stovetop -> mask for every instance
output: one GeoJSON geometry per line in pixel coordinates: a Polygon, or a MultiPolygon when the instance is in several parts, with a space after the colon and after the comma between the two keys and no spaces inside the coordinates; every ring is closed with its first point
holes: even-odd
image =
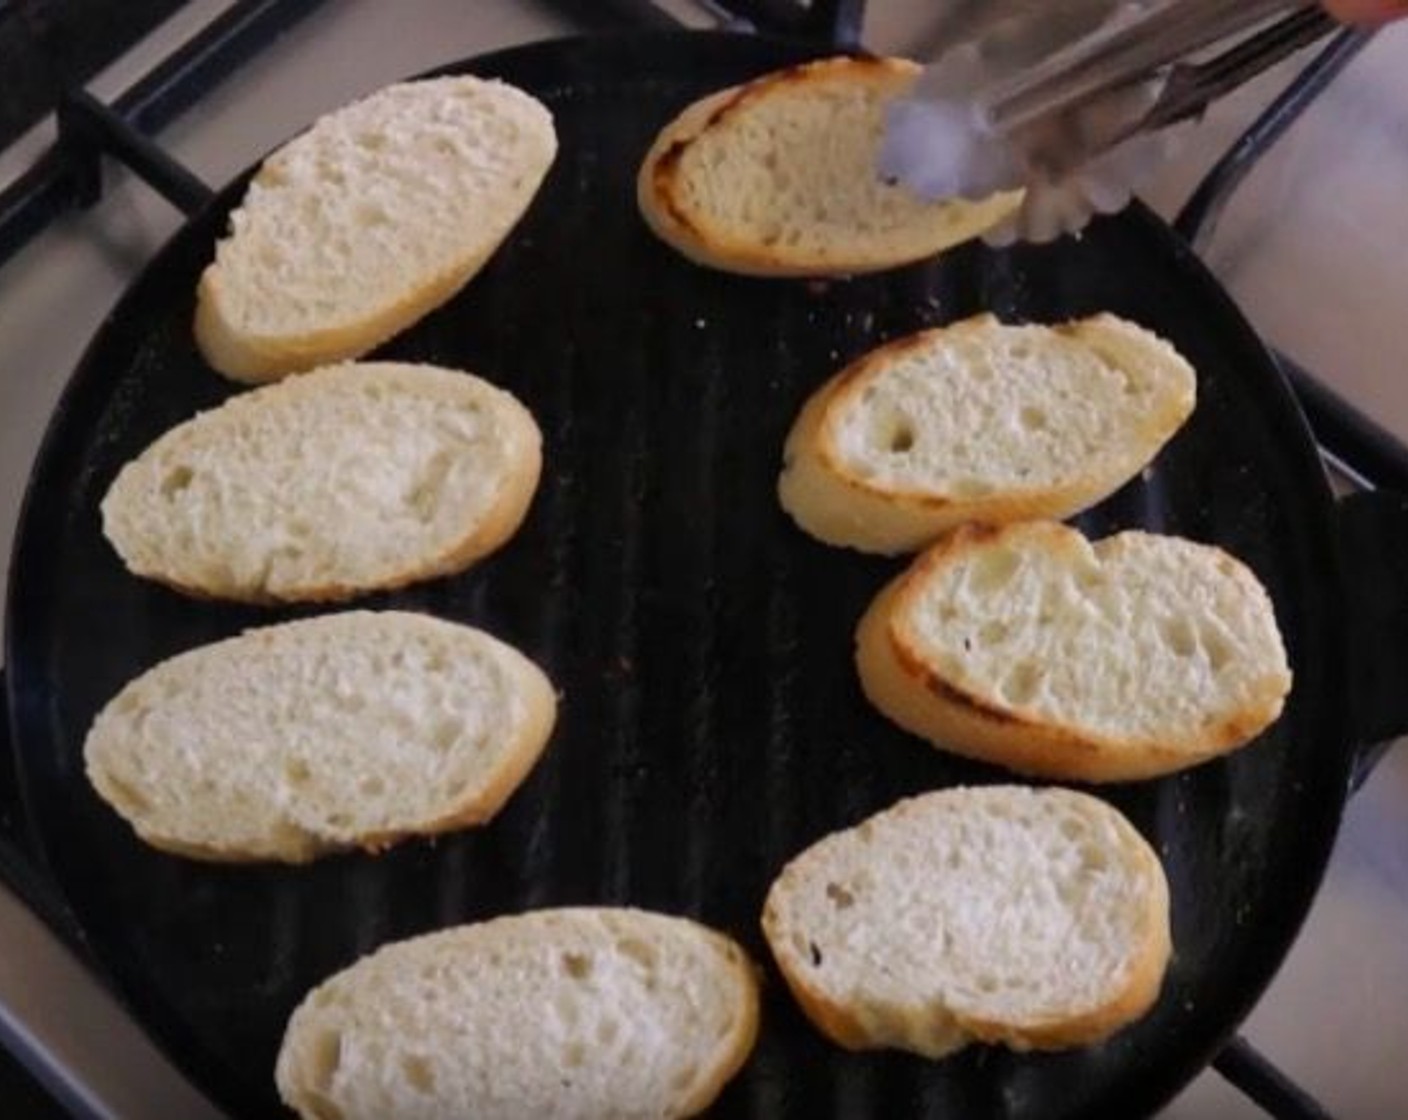
{"type": "Polygon", "coordinates": [[[5,87],[0,96],[0,150],[4,149],[54,108],[64,89],[83,84],[181,6],[183,0],[129,0],[118,6],[99,0],[10,0],[0,4],[0,72],[5,75],[5,87]]]}
{"type": "MultiPolygon", "coordinates": [[[[1370,46],[1261,163],[1234,198],[1205,257],[1265,336],[1402,439],[1408,436],[1408,317],[1399,312],[1408,271],[1398,247],[1408,242],[1408,146],[1408,32],[1395,29],[1370,46]]],[[[1297,946],[1244,1033],[1343,1120],[1408,1114],[1408,1079],[1401,1071],[1401,1041],[1408,1031],[1408,757],[1390,753],[1349,808],[1335,860],[1297,946]]],[[[222,183],[307,120],[376,86],[454,59],[525,41],[637,18],[645,0],[522,3],[506,0],[337,1],[313,10],[159,133],[160,143],[209,183],[222,183]]],[[[102,201],[92,212],[63,217],[0,268],[0,554],[7,564],[20,493],[47,417],[88,338],[125,285],[181,220],[176,212],[125,173],[109,171],[102,201]]],[[[0,887],[0,1041],[24,1057],[74,1109],[98,1116],[215,1116],[166,1064],[85,969],[8,890],[0,887]]],[[[1292,64],[1216,108],[1146,196],[1171,217],[1196,181],[1296,68],[1292,64]]],[[[206,23],[237,5],[211,0],[191,0],[90,87],[109,101],[206,23]]],[[[871,0],[864,42],[885,52],[920,52],[930,31],[928,7],[901,0],[871,0]]],[[[1209,1072],[1164,1112],[1172,1120],[1267,1115],[1209,1072]]],[[[44,126],[0,157],[1,188],[46,145],[50,128],[44,126]]],[[[696,23],[710,22],[690,0],[670,0],[663,7],[696,23]]]]}

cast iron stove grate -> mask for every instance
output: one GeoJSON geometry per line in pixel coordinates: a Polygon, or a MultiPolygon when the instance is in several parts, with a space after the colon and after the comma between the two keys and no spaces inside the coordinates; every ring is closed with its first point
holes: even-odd
{"type": "MultiPolygon", "coordinates": [[[[317,5],[304,0],[267,0],[236,4],[217,26],[169,61],[110,110],[77,91],[61,112],[63,137],[57,151],[0,199],[0,256],[12,250],[68,204],[91,204],[100,189],[99,158],[104,153],[119,156],[178,206],[194,211],[209,195],[201,184],[146,140],[139,128],[151,129],[193,99],[263,40],[317,5]]],[[[1347,32],[1328,47],[1269,113],[1250,130],[1194,197],[1178,226],[1191,241],[1209,230],[1223,200],[1253,161],[1363,44],[1363,36],[1347,32]]],[[[1292,371],[1317,429],[1334,457],[1370,483],[1408,490],[1408,452],[1298,371],[1292,371]]],[[[858,41],[863,5],[855,0],[831,0],[800,8],[784,0],[730,4],[731,20],[849,49],[858,41]]],[[[69,920],[26,854],[9,755],[0,760],[0,871],[60,932],[73,936],[69,920]]],[[[1302,1118],[1326,1115],[1310,1098],[1261,1059],[1243,1040],[1236,1040],[1213,1064],[1274,1116],[1302,1118]]],[[[702,564],[697,623],[703,636],[699,667],[706,666],[715,648],[726,648],[731,637],[717,626],[716,597],[724,592],[718,574],[759,560],[746,549],[728,546],[702,564]]],[[[632,524],[646,495],[622,488],[619,568],[628,579],[653,564],[642,550],[670,546],[644,543],[632,524]]],[[[686,787],[715,787],[693,768],[711,765],[703,741],[719,732],[717,713],[728,707],[711,703],[702,708],[695,749],[687,751],[679,779],[686,787]]],[[[711,479],[684,480],[680,492],[655,499],[697,503],[704,519],[728,499],[729,479],[726,471],[711,479]]],[[[634,744],[611,744],[613,780],[621,797],[606,799],[608,817],[631,794],[632,772],[646,763],[634,744]]],[[[592,8],[597,22],[661,25],[667,18],[652,4],[615,0],[592,8]]],[[[729,463],[731,454],[753,454],[749,447],[730,448],[728,432],[704,427],[695,450],[701,461],[729,463]]],[[[627,873],[619,848],[631,839],[608,819],[603,821],[605,869],[594,868],[588,879],[627,873]]],[[[684,878],[696,890],[714,889],[705,847],[685,841],[679,854],[694,867],[684,878]]],[[[620,676],[616,704],[637,703],[629,681],[639,668],[628,656],[602,670],[620,676]]],[[[795,607],[783,602],[756,604],[770,627],[796,630],[795,607]]],[[[768,686],[779,693],[769,700],[775,719],[783,720],[799,683],[782,675],[768,686]]],[[[652,449],[630,442],[613,450],[627,476],[652,449]]],[[[635,595],[621,595],[621,627],[634,627],[635,595]]],[[[695,801],[686,812],[717,815],[729,807],[695,801]]],[[[584,852],[543,852],[542,858],[570,862],[588,858],[584,852]]],[[[565,619],[539,619],[543,636],[562,632],[565,619]]],[[[601,572],[577,574],[611,594],[601,572]]],[[[707,401],[700,415],[717,416],[720,401],[707,401]]],[[[640,440],[645,427],[629,422],[622,427],[640,440]]],[[[549,771],[546,781],[571,782],[571,776],[549,771]]],[[[683,553],[673,559],[687,568],[697,560],[683,553]]],[[[536,833],[528,827],[523,838],[532,852],[536,833]]],[[[615,882],[615,894],[625,897],[626,883],[615,882]]],[[[778,797],[778,805],[796,804],[796,798],[778,797]]],[[[555,560],[544,575],[563,571],[555,560]]],[[[713,392],[728,392],[725,383],[715,382],[713,392]]],[[[767,563],[786,563],[785,557],[769,556],[767,563]]],[[[560,2],[584,15],[581,4],[560,2]]]]}

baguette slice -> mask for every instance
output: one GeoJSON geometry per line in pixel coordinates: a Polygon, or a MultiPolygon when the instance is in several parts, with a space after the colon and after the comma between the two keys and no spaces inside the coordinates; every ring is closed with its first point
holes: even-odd
{"type": "Polygon", "coordinates": [[[361,356],[449,299],[480,270],[527,209],[556,155],[556,140],[550,111],[529,95],[504,83],[460,75],[393,85],[324,117],[268,158],[254,178],[198,288],[194,336],[211,366],[238,381],[265,381],[334,361],[361,356]]]}
{"type": "Polygon", "coordinates": [[[793,860],[774,883],[766,899],[762,927],[784,977],[809,1019],[832,1040],[850,1049],[897,1048],[938,1059],[976,1040],[1021,1050],[1062,1048],[1096,1042],[1144,1014],[1158,997],[1170,952],[1169,894],[1163,870],[1152,849],[1118,811],[1088,795],[1065,790],[1000,787],[950,789],[906,800],[851,829],[827,836],[793,860]]]}
{"type": "Polygon", "coordinates": [[[152,846],[203,860],[303,862],[325,852],[358,846],[373,852],[411,835],[430,835],[491,819],[529,772],[550,737],[556,714],[556,694],[542,671],[516,650],[478,630],[420,615],[400,612],[350,612],[262,628],[175,656],[131,681],[99,713],[83,747],[88,776],[97,792],[152,846]]]}
{"type": "Polygon", "coordinates": [[[1059,326],[1004,326],[989,314],[891,342],[857,360],[822,386],[807,402],[786,442],[778,497],[800,527],[824,542],[887,555],[916,550],[967,520],[997,523],[1036,518],[1061,519],[1096,504],[1141,471],[1193,412],[1196,373],[1170,344],[1132,323],[1105,314],[1059,326]]]}
{"type": "Polygon", "coordinates": [[[892,721],[940,747],[1033,776],[1099,782],[1141,779],[1177,771],[1246,744],[1279,717],[1292,680],[1271,602],[1252,571],[1217,547],[1132,530],[1091,544],[1078,531],[1056,523],[1034,522],[1001,527],[967,526],[942,539],[878,595],[858,626],[857,663],[864,694],[892,721]]]}
{"type": "Polygon", "coordinates": [[[281,1097],[306,1120],[409,1120],[460,1117],[477,1120],[674,1118],[694,1115],[707,1107],[751,1053],[758,1027],[758,991],[751,964],[735,942],[691,921],[632,909],[583,908],[538,911],[443,931],[385,947],[312,990],[292,1015],[278,1059],[276,1077],[281,1097]]]}
{"type": "Polygon", "coordinates": [[[541,472],[541,435],[531,415],[512,395],[470,375],[434,367],[384,363],[353,363],[324,369],[240,396],[169,431],[122,469],[102,503],[103,531],[131,571],[192,594],[252,602],[331,601],[460,571],[509,540],[525,517],[541,472]]]}
{"type": "Polygon", "coordinates": [[[900,186],[883,183],[875,170],[887,106],[915,82],[921,68],[905,60],[839,57],[789,68],[716,93],[688,107],[656,138],[638,174],[638,203],[645,220],[659,237],[699,264],[734,272],[764,276],[829,276],[882,270],[921,260],[982,233],[1017,208],[1021,192],[1009,192],[976,202],[961,200],[924,201],[900,186]]]}

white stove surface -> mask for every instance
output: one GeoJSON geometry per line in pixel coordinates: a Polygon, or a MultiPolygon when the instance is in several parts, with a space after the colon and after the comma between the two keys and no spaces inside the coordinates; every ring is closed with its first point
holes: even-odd
{"type": "MultiPolygon", "coordinates": [[[[1208,259],[1265,337],[1312,369],[1402,438],[1408,439],[1408,256],[1408,33],[1406,27],[1383,34],[1256,170],[1229,210],[1208,259]]],[[[1351,805],[1328,877],[1302,936],[1273,986],[1244,1028],[1251,1041],[1344,1120],[1408,1116],[1408,1071],[1402,1062],[1408,1030],[1408,755],[1392,753],[1351,805]]],[[[534,4],[512,0],[337,0],[303,22],[160,135],[161,143],[212,185],[223,182],[314,116],[379,85],[463,56],[572,30],[565,21],[534,4]]],[[[95,212],[62,220],[0,270],[0,564],[4,575],[23,485],[48,417],[87,340],[141,266],[179,224],[179,216],[144,187],[113,171],[103,200],[95,212]]],[[[116,1117],[214,1117],[219,1114],[173,1071],[115,1003],[10,894],[0,887],[0,1021],[33,1057],[68,1079],[91,1113],[116,1117]]],[[[1284,69],[1214,110],[1146,197],[1170,215],[1202,172],[1285,80],[1284,69]]],[[[227,5],[217,0],[197,0],[90,87],[109,99],[227,5]]],[[[1205,1073],[1163,1113],[1166,1120],[1254,1120],[1265,1115],[1211,1073],[1205,1073]]],[[[925,6],[902,0],[871,0],[867,45],[900,54],[923,50],[925,6]]],[[[27,147],[0,157],[0,183],[8,182],[48,134],[42,128],[27,147]]],[[[670,0],[668,8],[687,13],[689,0],[670,0]]]]}

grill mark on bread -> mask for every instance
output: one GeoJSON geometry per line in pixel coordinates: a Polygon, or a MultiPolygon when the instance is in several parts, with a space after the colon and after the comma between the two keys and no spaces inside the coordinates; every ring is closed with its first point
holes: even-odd
{"type": "MultiPolygon", "coordinates": [[[[817,71],[825,71],[837,62],[872,70],[903,69],[884,59],[864,56],[854,58],[824,59],[766,74],[726,92],[720,104],[713,108],[693,132],[672,142],[656,159],[651,174],[652,185],[658,202],[670,219],[692,236],[704,236],[704,231],[695,223],[681,206],[673,189],[674,181],[685,152],[709,129],[721,125],[751,102],[777,88],[806,83],[817,71]]],[[[762,259],[765,254],[749,253],[750,258],[762,259]]]]}
{"type": "Polygon", "coordinates": [[[909,67],[891,60],[873,56],[838,56],[816,60],[763,75],[735,88],[723,102],[713,110],[695,136],[685,140],[686,144],[708,129],[723,122],[750,102],[776,89],[794,85],[802,85],[813,80],[817,74],[840,66],[853,71],[893,72],[897,75],[908,71],[909,67]]]}
{"type": "MultiPolygon", "coordinates": [[[[893,654],[903,670],[918,681],[928,692],[940,700],[967,710],[971,716],[1009,729],[1041,726],[1042,720],[1028,718],[1016,711],[992,705],[961,688],[928,666],[895,631],[895,624],[891,623],[888,632],[893,654]]],[[[1261,724],[1257,721],[1234,716],[1217,724],[1212,736],[1218,744],[1208,749],[1207,755],[1217,754],[1225,745],[1242,742],[1259,732],[1261,724]]],[[[1099,754],[1106,749],[1100,742],[1082,736],[1065,727],[1053,726],[1044,729],[1047,734],[1060,736],[1063,747],[1099,754]]],[[[1175,759],[1189,757],[1169,750],[1156,741],[1150,740],[1138,744],[1138,748],[1154,755],[1175,759]]]]}
{"type": "MultiPolygon", "coordinates": [[[[1016,205],[1013,191],[976,202],[953,200],[928,205],[899,203],[897,197],[870,198],[871,162],[853,145],[870,141],[858,133],[857,114],[866,114],[899,93],[920,71],[910,60],[838,55],[770,73],[708,95],[683,108],[661,131],[647,153],[636,178],[637,201],[647,225],[658,236],[696,264],[751,275],[803,278],[848,275],[893,267],[927,257],[975,235],[1016,205]],[[880,215],[893,212],[912,229],[914,237],[901,236],[889,226],[858,228],[842,235],[812,213],[811,191],[797,185],[756,183],[741,190],[743,194],[780,192],[781,209],[770,221],[736,211],[734,188],[722,188],[685,157],[694,142],[709,138],[710,164],[718,154],[724,171],[775,152],[780,162],[807,170],[823,154],[808,147],[831,132],[795,137],[778,132],[774,110],[784,117],[791,113],[831,114],[846,128],[845,167],[854,179],[837,190],[847,206],[862,205],[880,215]],[[756,115],[768,137],[751,136],[741,122],[756,115]]],[[[878,121],[868,126],[877,141],[878,121]]]]}
{"type": "Polygon", "coordinates": [[[949,681],[925,663],[897,633],[895,624],[891,621],[888,634],[893,654],[904,672],[919,681],[926,690],[941,700],[967,709],[980,718],[1009,727],[1020,727],[1034,722],[1013,711],[989,704],[949,681]]]}
{"type": "MultiPolygon", "coordinates": [[[[1239,566],[1226,571],[1216,548],[1132,531],[1091,545],[1075,531],[1053,522],[1005,526],[971,525],[945,536],[875,598],[857,629],[857,665],[866,697],[889,719],[935,746],[1030,775],[1076,781],[1124,781],[1155,777],[1199,764],[1251,742],[1277,719],[1292,680],[1269,601],[1253,575],[1239,566]],[[1038,590],[1048,588],[1062,570],[1083,573],[1087,548],[1096,562],[1114,565],[1105,578],[1119,581],[1140,572],[1157,582],[1130,583],[1132,599],[1124,599],[1119,632],[1096,647],[1069,637],[1086,616],[1073,607],[1063,645],[1051,637],[1014,651],[979,644],[989,619],[1000,616],[1010,626],[1036,625],[1036,615],[1013,617],[1011,599],[994,615],[957,609],[958,597],[1005,594],[1008,575],[995,587],[968,588],[967,560],[1007,546],[1009,540],[1037,566],[1038,590]],[[1158,618],[1184,601],[1193,612],[1211,610],[1199,595],[1214,597],[1247,645],[1238,678],[1223,680],[1220,669],[1199,668],[1191,683],[1159,675],[1170,657],[1167,638],[1128,622],[1158,618]],[[1075,669],[1066,675],[1054,649],[1073,648],[1097,659],[1107,656],[1110,641],[1116,643],[1111,669],[1095,683],[1119,677],[1101,693],[1075,669]],[[1168,698],[1174,686],[1199,705],[1192,711],[1168,698]],[[1134,662],[1125,646],[1137,646],[1152,663],[1134,662]],[[1049,681],[1039,699],[1032,689],[1044,676],[1049,681]],[[1213,569],[1231,583],[1205,582],[1213,569]]],[[[1021,601],[1036,602],[1029,582],[1021,601]]]]}
{"type": "Polygon", "coordinates": [[[657,158],[652,173],[652,180],[655,193],[660,204],[671,220],[696,237],[701,232],[677,202],[672,186],[674,176],[685,151],[692,145],[696,137],[689,137],[675,141],[657,158]]]}
{"type": "Polygon", "coordinates": [[[907,608],[910,591],[925,580],[929,573],[947,562],[949,554],[961,548],[983,544],[1002,536],[1002,527],[985,523],[971,523],[949,534],[927,552],[906,578],[897,596],[894,614],[887,627],[887,635],[894,655],[903,671],[918,680],[928,692],[940,699],[968,710],[977,717],[1008,728],[1026,726],[1036,722],[1014,711],[988,703],[943,677],[924,660],[898,633],[898,619],[907,608]]]}

